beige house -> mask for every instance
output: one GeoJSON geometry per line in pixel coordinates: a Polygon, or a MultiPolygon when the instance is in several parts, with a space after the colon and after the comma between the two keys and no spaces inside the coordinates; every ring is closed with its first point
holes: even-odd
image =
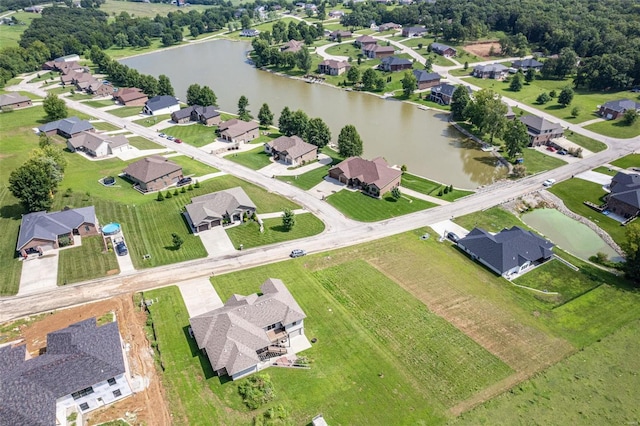
{"type": "Polygon", "coordinates": [[[0,94],[0,108],[18,109],[21,108],[32,106],[32,102],[30,98],[24,96],[17,93],[9,93],[5,94],[0,94]]]}
{"type": "Polygon", "coordinates": [[[259,124],[254,121],[245,121],[237,119],[233,119],[220,123],[218,130],[221,139],[225,141],[236,143],[247,143],[259,136],[259,124]]]}
{"type": "Polygon", "coordinates": [[[380,157],[370,160],[363,159],[359,157],[350,157],[340,163],[329,170],[329,177],[337,180],[352,187],[359,188],[367,194],[378,198],[400,185],[402,173],[401,171],[390,167],[384,158],[380,157]]]}
{"type": "Polygon", "coordinates": [[[249,218],[256,210],[256,206],[241,187],[235,187],[229,189],[208,194],[192,198],[191,203],[185,206],[186,212],[186,217],[194,233],[208,230],[214,227],[228,223],[241,222],[245,213],[249,218]]]}
{"type": "Polygon", "coordinates": [[[346,72],[350,69],[351,65],[346,61],[341,61],[329,59],[323,61],[318,64],[318,73],[330,75],[335,76],[340,75],[346,72]]]}
{"type": "Polygon", "coordinates": [[[264,144],[265,152],[273,156],[275,161],[282,161],[283,163],[295,166],[303,165],[317,159],[317,146],[311,144],[304,141],[299,136],[292,136],[290,137],[283,136],[264,144]]]}
{"type": "Polygon", "coordinates": [[[124,173],[134,184],[134,188],[142,192],[149,192],[158,191],[176,183],[183,177],[182,168],[178,165],[161,156],[153,155],[130,164],[124,169],[124,173]]]}
{"type": "Polygon", "coordinates": [[[113,95],[114,100],[121,105],[126,106],[144,106],[148,99],[147,95],[140,89],[134,87],[132,88],[121,88],[116,91],[113,95]]]}
{"type": "Polygon", "coordinates": [[[114,135],[112,136],[100,134],[93,132],[84,131],[79,134],[67,140],[67,147],[71,152],[80,151],[84,152],[89,155],[98,158],[107,157],[105,156],[114,155],[126,151],[130,148],[128,140],[124,135],[114,135]]]}

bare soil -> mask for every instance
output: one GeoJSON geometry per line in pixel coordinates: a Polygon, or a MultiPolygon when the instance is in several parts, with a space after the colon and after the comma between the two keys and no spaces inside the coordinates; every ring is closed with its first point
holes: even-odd
{"type": "Polygon", "coordinates": [[[499,42],[481,42],[477,43],[471,44],[464,46],[464,50],[479,57],[485,58],[489,58],[492,56],[496,56],[501,54],[501,48],[499,42]],[[493,55],[490,55],[491,47],[493,47],[493,55]]]}
{"type": "Polygon", "coordinates": [[[148,382],[148,387],[144,390],[102,409],[94,411],[87,416],[89,424],[95,424],[119,418],[127,419],[131,424],[162,425],[171,424],[164,391],[155,367],[152,350],[145,335],[144,326],[147,316],[133,304],[132,294],[126,294],[102,301],[53,312],[40,317],[36,322],[20,325],[19,338],[23,338],[31,355],[36,357],[42,349],[46,347],[46,334],[64,328],[74,323],[93,317],[100,318],[111,312],[115,314],[124,343],[129,345],[128,360],[132,376],[144,376],[148,382]]]}

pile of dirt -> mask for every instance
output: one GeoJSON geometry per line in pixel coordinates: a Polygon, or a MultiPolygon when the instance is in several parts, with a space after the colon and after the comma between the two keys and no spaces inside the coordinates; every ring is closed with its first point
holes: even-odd
{"type": "Polygon", "coordinates": [[[464,50],[470,53],[479,57],[486,58],[493,56],[497,56],[501,54],[501,48],[499,43],[494,41],[488,42],[480,42],[471,44],[464,46],[464,50]],[[494,53],[492,55],[489,53],[494,53]],[[492,51],[493,47],[493,52],[492,51]]]}
{"type": "Polygon", "coordinates": [[[556,208],[556,206],[552,199],[545,197],[543,193],[535,192],[534,193],[528,194],[522,197],[507,202],[501,205],[502,208],[517,216],[529,210],[537,208],[556,208]]]}

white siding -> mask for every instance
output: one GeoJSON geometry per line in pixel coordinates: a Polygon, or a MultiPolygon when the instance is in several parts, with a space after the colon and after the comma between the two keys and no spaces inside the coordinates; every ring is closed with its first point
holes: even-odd
{"type": "Polygon", "coordinates": [[[304,324],[303,320],[299,320],[295,325],[291,324],[289,324],[285,326],[285,330],[289,333],[290,337],[293,337],[298,335],[302,335],[304,332],[304,324]]]}

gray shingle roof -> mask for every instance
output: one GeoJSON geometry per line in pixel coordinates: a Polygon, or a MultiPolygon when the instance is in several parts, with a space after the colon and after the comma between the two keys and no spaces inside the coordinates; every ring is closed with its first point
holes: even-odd
{"type": "Polygon", "coordinates": [[[249,208],[256,209],[255,205],[249,197],[241,187],[236,187],[208,194],[192,198],[191,203],[186,205],[185,207],[194,226],[196,226],[206,220],[222,219],[225,215],[230,215],[237,210],[241,208],[245,209],[249,208]]]}
{"type": "Polygon", "coordinates": [[[383,188],[403,173],[399,170],[391,168],[381,156],[372,160],[368,160],[357,157],[349,157],[334,167],[330,170],[338,169],[349,179],[357,179],[369,185],[375,185],[379,188],[383,188]]]}
{"type": "Polygon", "coordinates": [[[181,109],[172,113],[172,119],[176,120],[180,120],[185,118],[189,118],[191,117],[191,113],[198,108],[202,108],[198,105],[192,105],[181,109]]]}
{"type": "Polygon", "coordinates": [[[117,322],[97,327],[95,318],[91,318],[47,335],[47,353],[25,361],[26,348],[24,345],[13,348],[7,346],[0,349],[0,423],[8,425],[52,425],[56,423],[55,415],[56,399],[70,394],[124,373],[125,368],[117,322]]]}
{"type": "Polygon", "coordinates": [[[156,111],[165,108],[179,104],[178,99],[173,96],[165,95],[160,95],[162,96],[157,96],[150,99],[145,104],[148,109],[152,111],[156,111]]]}
{"type": "Polygon", "coordinates": [[[423,82],[428,82],[436,80],[440,80],[442,78],[438,73],[432,72],[428,72],[425,70],[413,70],[413,73],[416,78],[418,83],[423,82]]]}
{"type": "Polygon", "coordinates": [[[555,130],[559,131],[563,131],[563,127],[559,124],[545,119],[545,118],[532,115],[526,115],[519,118],[522,123],[531,128],[535,130],[539,133],[542,133],[555,130]]]}
{"type": "Polygon", "coordinates": [[[456,52],[456,49],[450,46],[435,42],[430,45],[433,51],[438,52],[443,52],[449,49],[454,50],[452,51],[456,52]]]}
{"type": "Polygon", "coordinates": [[[42,132],[47,132],[55,130],[63,132],[67,134],[72,135],[84,131],[92,130],[93,126],[88,121],[82,120],[74,116],[59,120],[47,123],[44,125],[39,127],[38,130],[42,132]]]}
{"type": "Polygon", "coordinates": [[[153,155],[130,164],[124,169],[124,173],[137,179],[142,182],[150,182],[161,177],[168,175],[178,170],[182,170],[181,166],[161,156],[153,155]]]}
{"type": "Polygon", "coordinates": [[[284,152],[288,154],[294,159],[299,157],[312,151],[317,150],[316,146],[306,142],[297,136],[293,136],[289,137],[285,136],[281,136],[274,140],[267,143],[267,145],[279,152],[284,152]]]}
{"type": "Polygon", "coordinates": [[[618,172],[612,179],[610,187],[611,192],[608,198],[612,198],[618,200],[634,207],[640,210],[640,175],[633,173],[629,174],[622,172],[618,172]]]}
{"type": "Polygon", "coordinates": [[[640,103],[627,99],[621,99],[623,100],[618,100],[606,102],[603,106],[604,108],[608,109],[622,113],[633,109],[640,110],[640,103]]]}
{"type": "Polygon", "coordinates": [[[119,147],[124,145],[128,145],[128,139],[122,135],[115,135],[111,136],[98,134],[93,132],[81,132],[80,134],[68,140],[69,143],[75,148],[83,147],[95,152],[104,142],[114,148],[119,147]]]}
{"type": "Polygon", "coordinates": [[[521,60],[517,60],[513,61],[512,66],[518,68],[522,67],[525,68],[532,68],[530,67],[537,68],[541,67],[544,65],[542,63],[534,59],[529,59],[521,60]]]}
{"type": "Polygon", "coordinates": [[[239,136],[251,131],[258,129],[259,125],[256,121],[245,121],[237,119],[231,119],[224,122],[219,125],[219,130],[221,134],[224,133],[232,138],[239,136]]]}
{"type": "Polygon", "coordinates": [[[494,235],[480,228],[475,228],[466,236],[458,241],[458,245],[462,246],[477,257],[490,265],[502,274],[517,266],[521,266],[527,261],[536,261],[540,259],[548,259],[553,255],[552,250],[554,244],[527,230],[515,226],[509,229],[505,229],[494,235]]]}
{"type": "Polygon", "coordinates": [[[488,65],[479,65],[475,66],[474,70],[480,72],[505,72],[509,69],[507,67],[501,64],[490,64],[488,65]]]}
{"type": "Polygon", "coordinates": [[[386,57],[381,60],[381,64],[391,66],[393,66],[412,65],[412,61],[409,60],[405,58],[401,58],[394,56],[388,56],[390,57],[386,57]]]}
{"type": "Polygon", "coordinates": [[[84,223],[97,224],[94,206],[79,208],[50,213],[45,211],[30,213],[23,216],[19,232],[17,247],[17,251],[19,251],[34,238],[50,241],[56,241],[59,235],[67,234],[84,223]]]}
{"type": "Polygon", "coordinates": [[[16,93],[8,93],[6,94],[0,94],[0,107],[5,106],[11,105],[23,102],[27,102],[31,99],[27,97],[16,93]]]}

